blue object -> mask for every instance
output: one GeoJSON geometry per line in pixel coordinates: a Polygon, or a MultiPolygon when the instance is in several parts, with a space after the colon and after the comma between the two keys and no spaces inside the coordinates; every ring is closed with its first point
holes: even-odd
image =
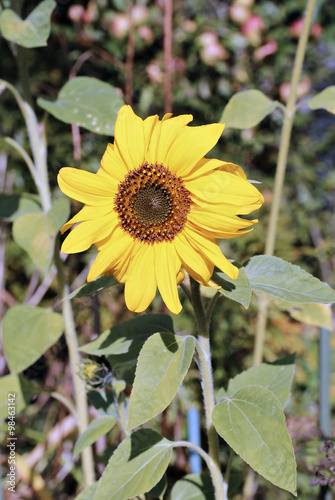
{"type": "MultiPolygon", "coordinates": [[[[188,441],[196,446],[201,447],[201,433],[200,416],[200,412],[198,408],[192,405],[187,412],[188,430],[188,441]]],[[[190,449],[190,472],[196,474],[200,474],[202,471],[201,458],[199,454],[194,450],[190,449]]]]}

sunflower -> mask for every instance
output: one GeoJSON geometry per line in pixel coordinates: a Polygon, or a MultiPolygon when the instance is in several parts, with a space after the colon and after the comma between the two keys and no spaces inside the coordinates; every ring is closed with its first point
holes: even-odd
{"type": "Polygon", "coordinates": [[[245,220],[239,215],[249,213],[260,207],[264,199],[255,187],[248,182],[242,169],[237,165],[216,159],[208,159],[203,157],[218,142],[224,127],[223,123],[194,127],[187,126],[193,119],[192,115],[173,116],[167,113],[160,122],[157,115],[143,120],[136,115],[130,106],[123,106],[119,112],[115,126],[115,142],[108,145],[102,159],[100,168],[96,174],[69,167],[61,169],[58,176],[59,186],[66,195],[84,204],[83,208],[61,228],[61,233],[78,223],[64,241],[61,249],[62,253],[73,253],[85,251],[93,244],[97,247],[98,253],[89,271],[88,282],[102,275],[113,275],[116,280],[125,284],[125,301],[130,310],[140,312],[146,309],[154,298],[158,288],[165,303],[172,312],[177,313],[181,310],[177,287],[183,269],[202,285],[212,286],[211,277],[215,266],[234,280],[238,277],[238,269],[223,255],[217,242],[217,238],[233,238],[245,233],[257,220],[245,220]]]}

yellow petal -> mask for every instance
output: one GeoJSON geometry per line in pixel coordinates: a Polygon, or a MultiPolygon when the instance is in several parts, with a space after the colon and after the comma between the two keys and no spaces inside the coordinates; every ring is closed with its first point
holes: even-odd
{"type": "Polygon", "coordinates": [[[62,234],[70,228],[76,223],[90,220],[99,219],[104,216],[113,211],[114,204],[104,206],[100,207],[94,207],[86,205],[73,217],[69,221],[64,224],[60,230],[61,234],[62,234]]]}
{"type": "Polygon", "coordinates": [[[113,263],[119,259],[129,246],[131,246],[133,242],[132,237],[117,225],[114,230],[113,235],[109,242],[100,250],[92,265],[88,275],[87,281],[91,281],[95,279],[99,276],[104,273],[105,270],[113,266],[113,263]]]}
{"type": "Polygon", "coordinates": [[[155,259],[156,277],[159,290],[163,300],[171,312],[178,314],[182,308],[179,298],[177,286],[177,275],[181,266],[181,262],[178,256],[175,248],[173,242],[164,242],[154,245],[155,253],[155,259]]]}
{"type": "Polygon", "coordinates": [[[192,246],[190,242],[185,235],[185,233],[181,233],[175,237],[174,242],[175,247],[183,266],[187,271],[190,274],[198,281],[199,281],[200,276],[203,282],[207,283],[212,275],[214,266],[206,257],[202,255],[192,246]]]}
{"type": "Polygon", "coordinates": [[[212,124],[198,127],[184,127],[180,132],[174,141],[166,157],[166,164],[171,171],[179,176],[186,176],[205,155],[209,151],[212,149],[219,139],[223,130],[223,124],[212,124]]]}
{"type": "Polygon", "coordinates": [[[205,206],[209,204],[215,204],[225,210],[230,206],[237,207],[234,213],[246,214],[260,207],[263,202],[263,197],[257,188],[239,176],[217,170],[212,173],[198,178],[189,180],[185,184],[191,195],[195,196],[199,205],[205,206]]]}
{"type": "Polygon", "coordinates": [[[145,157],[147,160],[147,152],[150,142],[152,133],[159,121],[159,119],[158,115],[154,115],[147,118],[143,121],[144,136],[145,148],[145,157]]]}
{"type": "Polygon", "coordinates": [[[63,243],[60,251],[67,254],[81,252],[87,250],[94,243],[106,237],[113,232],[117,223],[117,214],[114,212],[100,219],[82,222],[72,230],[63,243]]]}
{"type": "Polygon", "coordinates": [[[248,180],[242,168],[235,164],[216,159],[212,159],[202,158],[195,166],[187,175],[183,176],[185,181],[191,180],[211,172],[218,170],[228,172],[241,177],[246,180],[248,180]]]}
{"type": "Polygon", "coordinates": [[[117,182],[111,178],[107,179],[90,172],[69,167],[60,169],[57,180],[60,188],[66,195],[88,205],[100,206],[110,204],[113,202],[115,194],[117,190],[117,182]]]}
{"type": "Polygon", "coordinates": [[[155,274],[154,257],[153,245],[143,244],[139,248],[134,258],[131,262],[129,266],[125,287],[125,299],[127,308],[135,312],[142,312],[148,307],[154,298],[156,293],[157,285],[155,274]]]}
{"type": "Polygon", "coordinates": [[[104,175],[108,178],[111,177],[119,182],[119,181],[123,180],[125,176],[128,172],[128,170],[126,166],[119,155],[113,144],[108,144],[108,145],[104,154],[101,161],[101,168],[96,172],[100,175],[104,175]]]}
{"type": "Polygon", "coordinates": [[[214,209],[212,211],[199,209],[198,207],[192,206],[192,209],[188,217],[188,221],[193,225],[198,227],[198,232],[207,231],[214,236],[212,238],[233,238],[241,235],[248,231],[244,231],[257,222],[257,219],[251,220],[246,220],[231,214],[225,214],[224,212],[216,213],[214,209]]]}
{"type": "Polygon", "coordinates": [[[230,262],[226,258],[222,253],[220,248],[217,242],[204,237],[197,232],[193,231],[188,228],[185,232],[187,233],[187,237],[191,242],[194,247],[203,255],[208,259],[217,267],[223,272],[227,274],[231,279],[237,279],[239,274],[239,270],[230,262]]]}
{"type": "Polygon", "coordinates": [[[167,162],[167,156],[173,144],[176,137],[185,129],[187,124],[193,119],[192,115],[180,115],[180,116],[167,119],[157,123],[153,131],[147,153],[147,161],[150,163],[163,163],[164,166],[168,168],[170,167],[167,162]]]}
{"type": "Polygon", "coordinates": [[[129,171],[139,167],[144,161],[144,135],[143,120],[135,114],[130,106],[126,105],[121,108],[118,115],[115,126],[115,139],[114,143],[119,155],[129,171]]]}

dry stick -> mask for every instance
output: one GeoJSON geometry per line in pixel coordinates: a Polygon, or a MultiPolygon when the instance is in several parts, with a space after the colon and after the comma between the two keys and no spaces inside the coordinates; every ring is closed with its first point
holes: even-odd
{"type": "MultiPolygon", "coordinates": [[[[69,289],[65,282],[63,264],[60,258],[59,246],[57,241],[55,248],[55,260],[58,273],[59,292],[62,298],[62,310],[64,321],[64,331],[69,354],[72,377],[74,385],[75,400],[75,404],[78,422],[78,428],[81,435],[87,429],[88,423],[88,407],[86,395],[85,384],[79,375],[79,366],[81,361],[73,313],[70,299],[66,297],[69,293],[69,289]]],[[[91,445],[83,450],[81,454],[85,481],[87,487],[95,482],[95,478],[93,454],[91,445]]]]}
{"type": "MultiPolygon", "coordinates": [[[[308,0],[303,28],[298,45],[292,74],[289,99],[285,111],[284,120],[281,137],[279,153],[276,171],[274,193],[273,201],[271,209],[269,225],[266,242],[265,251],[265,255],[274,255],[274,250],[277,230],[277,226],[281,200],[289,147],[295,110],[295,106],[297,94],[297,89],[301,73],[304,58],[313,14],[316,2],[316,0],[308,0]]],[[[269,300],[265,294],[261,294],[259,301],[259,308],[255,343],[253,364],[257,365],[262,362],[265,333],[267,321],[269,300]]]]}
{"type": "Polygon", "coordinates": [[[133,100],[133,67],[135,51],[135,31],[134,24],[132,18],[130,14],[130,9],[128,10],[129,28],[129,32],[128,39],[126,60],[125,69],[125,100],[126,104],[132,106],[133,100]]]}
{"type": "Polygon", "coordinates": [[[165,92],[165,113],[172,113],[172,30],[173,8],[173,0],[165,0],[164,25],[164,70],[165,92]]]}

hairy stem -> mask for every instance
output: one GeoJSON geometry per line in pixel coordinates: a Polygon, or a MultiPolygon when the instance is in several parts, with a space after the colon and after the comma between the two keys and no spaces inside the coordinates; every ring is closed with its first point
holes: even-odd
{"type": "Polygon", "coordinates": [[[223,480],[220,468],[219,459],[219,446],[218,435],[213,424],[212,417],[212,413],[215,405],[214,396],[213,381],[209,334],[209,322],[206,316],[200,293],[200,284],[190,277],[192,305],[195,313],[198,331],[198,337],[196,345],[197,351],[199,358],[199,365],[201,377],[201,382],[204,400],[206,423],[209,447],[209,455],[215,466],[210,470],[215,490],[215,496],[216,500],[224,500],[227,498],[226,494],[227,486],[223,480]]]}
{"type": "MultiPolygon", "coordinates": [[[[289,99],[285,109],[276,171],[273,200],[271,208],[270,218],[265,248],[265,255],[273,255],[275,246],[279,213],[285,175],[293,122],[296,109],[297,90],[305,55],[310,28],[316,0],[308,0],[306,10],[303,28],[298,45],[292,74],[289,99]]],[[[264,296],[260,301],[260,307],[258,315],[258,324],[254,354],[254,364],[259,364],[262,360],[268,309],[268,304],[264,296]]]]}

